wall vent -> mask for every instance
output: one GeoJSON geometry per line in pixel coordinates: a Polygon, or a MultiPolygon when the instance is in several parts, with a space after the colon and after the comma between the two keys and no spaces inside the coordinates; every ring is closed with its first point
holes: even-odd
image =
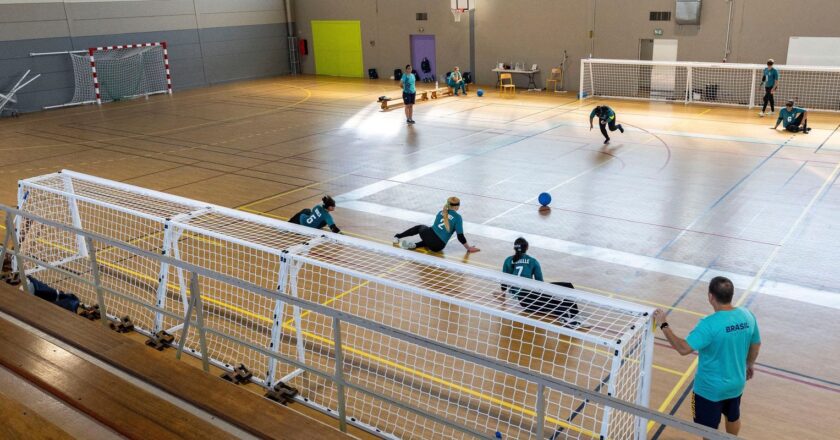
{"type": "Polygon", "coordinates": [[[428,19],[428,13],[416,13],[416,20],[419,21],[427,21],[428,19]]]}
{"type": "Polygon", "coordinates": [[[651,11],[650,14],[650,21],[670,21],[671,19],[671,12],[669,11],[651,11]]]}

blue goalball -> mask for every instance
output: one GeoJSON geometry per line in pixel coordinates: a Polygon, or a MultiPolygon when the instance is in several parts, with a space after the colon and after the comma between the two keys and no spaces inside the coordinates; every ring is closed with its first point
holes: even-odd
{"type": "Polygon", "coordinates": [[[538,200],[541,206],[547,206],[550,204],[552,199],[550,194],[548,193],[544,192],[539,195],[538,200]]]}
{"type": "Polygon", "coordinates": [[[481,97],[485,94],[484,93],[483,89],[478,89],[477,92],[477,96],[481,97]]]}

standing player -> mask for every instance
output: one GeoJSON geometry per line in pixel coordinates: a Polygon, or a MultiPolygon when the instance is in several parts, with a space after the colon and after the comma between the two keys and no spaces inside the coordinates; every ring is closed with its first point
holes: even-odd
{"type": "Polygon", "coordinates": [[[322,203],[310,209],[304,209],[292,216],[289,220],[289,222],[318,229],[321,229],[325,226],[329,226],[330,230],[335,233],[340,233],[340,229],[336,226],[330,213],[335,210],[336,204],[334,200],[331,196],[327,195],[322,198],[322,203]]]}
{"type": "Polygon", "coordinates": [[[770,104],[771,110],[769,114],[775,113],[774,93],[778,86],[779,72],[773,67],[774,63],[774,59],[769,59],[767,62],[767,68],[764,69],[762,79],[762,84],[764,84],[765,90],[765,94],[763,98],[763,105],[762,110],[759,114],[759,116],[765,116],[768,103],[770,104]]]}
{"type": "Polygon", "coordinates": [[[406,120],[407,124],[414,124],[413,115],[413,106],[415,102],[416,92],[415,83],[416,79],[411,66],[409,63],[405,68],[405,73],[401,79],[401,83],[403,90],[403,98],[405,109],[406,120]]]}
{"type": "Polygon", "coordinates": [[[610,138],[606,128],[608,127],[610,131],[620,130],[622,134],[624,130],[621,124],[616,125],[616,113],[609,107],[605,105],[603,106],[597,106],[590,112],[590,130],[593,130],[593,118],[597,116],[599,119],[599,127],[601,132],[605,138],[604,144],[610,143],[610,138]]]}
{"type": "Polygon", "coordinates": [[[433,226],[417,225],[401,233],[394,236],[393,242],[400,245],[404,249],[412,249],[424,247],[434,252],[442,251],[453,234],[457,233],[458,240],[464,246],[468,253],[479,252],[478,248],[469,245],[463,231],[463,221],[460,215],[456,212],[459,208],[460,204],[460,200],[456,197],[450,197],[442,209],[435,218],[433,226]],[[415,243],[401,239],[415,235],[419,235],[422,241],[415,243]]]}
{"type": "Polygon", "coordinates": [[[779,116],[773,129],[776,130],[780,123],[782,124],[785,130],[796,133],[801,131],[802,133],[807,134],[811,129],[807,127],[807,111],[804,109],[799,107],[795,107],[793,100],[788,100],[785,107],[779,111],[779,116]]]}

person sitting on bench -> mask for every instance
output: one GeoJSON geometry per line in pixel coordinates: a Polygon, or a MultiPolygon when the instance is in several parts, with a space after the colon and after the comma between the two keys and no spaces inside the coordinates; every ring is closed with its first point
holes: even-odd
{"type": "Polygon", "coordinates": [[[453,88],[454,95],[458,96],[460,88],[464,95],[467,95],[466,84],[458,66],[455,66],[453,71],[450,74],[447,81],[449,86],[453,88]]]}
{"type": "Polygon", "coordinates": [[[785,130],[796,133],[801,131],[802,133],[806,134],[811,130],[807,126],[807,112],[804,108],[795,107],[793,100],[788,100],[785,107],[779,112],[779,116],[773,129],[776,130],[780,123],[782,124],[785,130]]]}
{"type": "MultiPolygon", "coordinates": [[[[542,293],[503,284],[501,285],[502,292],[510,292],[528,312],[533,312],[558,317],[568,326],[580,327],[580,323],[573,320],[577,315],[579,311],[577,304],[573,301],[556,297],[549,293],[542,293]]],[[[527,254],[529,244],[523,237],[515,239],[514,246],[515,254],[506,258],[502,269],[504,273],[510,274],[544,282],[540,264],[537,259],[527,254]]],[[[554,282],[552,284],[574,289],[572,283],[554,282]]]]}

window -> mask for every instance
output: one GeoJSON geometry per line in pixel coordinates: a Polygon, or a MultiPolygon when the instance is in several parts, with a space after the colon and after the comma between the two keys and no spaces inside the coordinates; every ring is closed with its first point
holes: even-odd
{"type": "Polygon", "coordinates": [[[650,14],[650,21],[670,21],[671,19],[671,12],[669,11],[651,11],[650,14]]]}

